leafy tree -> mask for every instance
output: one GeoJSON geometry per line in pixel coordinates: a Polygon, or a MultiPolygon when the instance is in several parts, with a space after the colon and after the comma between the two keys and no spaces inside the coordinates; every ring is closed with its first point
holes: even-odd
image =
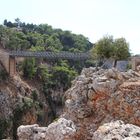
{"type": "Polygon", "coordinates": [[[8,38],[8,40],[5,46],[7,48],[11,50],[24,50],[29,48],[30,46],[30,44],[25,35],[23,32],[18,32],[15,30],[8,30],[7,34],[8,38]]]}
{"type": "Polygon", "coordinates": [[[42,35],[38,33],[31,33],[31,32],[27,34],[27,39],[30,43],[31,46],[44,46],[44,39],[42,35]]]}
{"type": "Polygon", "coordinates": [[[50,77],[51,79],[52,74],[50,74],[50,73],[47,66],[42,64],[42,66],[41,64],[38,68],[38,75],[39,79],[43,82],[50,82],[50,77]]]}
{"type": "Polygon", "coordinates": [[[106,36],[101,39],[96,43],[94,49],[93,47],[93,52],[95,52],[96,56],[100,59],[110,58],[112,56],[113,52],[113,37],[111,36],[106,36]]]}
{"type": "Polygon", "coordinates": [[[70,31],[65,31],[61,33],[60,36],[60,40],[63,46],[66,46],[62,49],[65,51],[68,51],[73,45],[74,41],[72,35],[70,31]]]}
{"type": "Polygon", "coordinates": [[[0,26],[0,46],[4,47],[7,41],[8,41],[8,37],[7,36],[5,26],[4,28],[1,24],[0,26]]]}
{"type": "Polygon", "coordinates": [[[117,38],[119,39],[115,39],[114,42],[114,55],[111,57],[114,58],[115,62],[114,60],[114,66],[116,66],[117,62],[117,60],[122,60],[127,59],[130,55],[129,49],[129,45],[124,38],[117,38]]]}
{"type": "Polygon", "coordinates": [[[3,23],[6,27],[7,24],[7,19],[5,19],[3,23]]]}
{"type": "Polygon", "coordinates": [[[73,38],[74,42],[73,47],[77,49],[81,52],[85,52],[85,51],[90,49],[92,44],[88,41],[87,42],[88,39],[82,35],[78,35],[77,37],[77,35],[73,35],[73,38]]]}
{"type": "Polygon", "coordinates": [[[129,49],[129,45],[124,38],[117,38],[119,39],[115,39],[114,44],[114,57],[116,60],[120,60],[127,59],[130,55],[129,49]]]}
{"type": "Polygon", "coordinates": [[[55,88],[56,87],[63,87],[65,91],[71,84],[71,81],[74,79],[77,74],[77,72],[68,66],[68,64],[64,61],[62,61],[60,66],[57,66],[53,67],[52,72],[52,80],[55,88]]]}
{"type": "Polygon", "coordinates": [[[36,51],[45,51],[45,48],[42,46],[32,46],[30,49],[30,50],[35,52],[36,51]]]}
{"type": "Polygon", "coordinates": [[[5,26],[12,28],[16,26],[11,22],[10,21],[6,23],[8,24],[5,26]]]}
{"type": "Polygon", "coordinates": [[[39,33],[42,34],[46,34],[50,35],[53,34],[53,30],[51,26],[47,24],[39,24],[41,25],[37,26],[35,30],[39,33]]]}
{"type": "Polygon", "coordinates": [[[59,39],[57,38],[57,34],[55,34],[51,35],[46,41],[46,44],[47,48],[45,49],[51,49],[53,51],[58,51],[63,49],[61,48],[63,48],[61,43],[59,39]]]}
{"type": "Polygon", "coordinates": [[[21,26],[21,22],[19,18],[16,18],[15,21],[15,25],[16,27],[20,27],[21,26]]]}
{"type": "Polygon", "coordinates": [[[109,59],[110,58],[114,59],[114,66],[116,66],[117,59],[118,60],[127,59],[130,55],[129,50],[129,46],[125,39],[123,38],[119,38],[114,40],[112,36],[106,36],[104,37],[97,42],[91,51],[93,55],[93,58],[95,58],[99,60],[104,61],[105,59],[109,59]]]}
{"type": "Polygon", "coordinates": [[[15,22],[7,21],[5,18],[4,23],[4,25],[8,27],[8,32],[6,33],[8,36],[9,41],[8,42],[8,47],[5,48],[16,49],[27,49],[32,46],[41,46],[45,47],[46,50],[58,51],[62,50],[61,51],[81,52],[90,50],[91,46],[92,48],[92,43],[85,37],[83,35],[79,35],[73,34],[69,31],[64,31],[60,29],[53,29],[50,25],[46,24],[34,25],[36,24],[31,23],[31,24],[29,23],[21,22],[19,18],[17,18],[16,17],[15,22]],[[17,34],[24,34],[24,39],[20,36],[17,34]],[[19,28],[16,27],[21,27],[19,28]],[[19,44],[21,43],[22,45],[19,44]]]}
{"type": "Polygon", "coordinates": [[[34,76],[36,72],[35,61],[35,59],[33,58],[28,58],[24,60],[23,65],[23,76],[27,78],[32,79],[34,76]]]}

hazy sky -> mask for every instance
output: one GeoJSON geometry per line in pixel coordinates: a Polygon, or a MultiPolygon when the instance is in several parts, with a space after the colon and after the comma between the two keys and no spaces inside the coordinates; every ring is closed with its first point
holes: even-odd
{"type": "Polygon", "coordinates": [[[42,23],[46,23],[53,26],[55,28],[59,28],[72,31],[74,33],[82,34],[87,37],[88,37],[90,41],[94,43],[101,38],[106,34],[115,36],[113,38],[124,37],[129,42],[130,46],[131,52],[135,54],[140,54],[140,0],[0,0],[0,23],[3,23],[4,18],[5,19],[13,21],[18,17],[22,22],[24,21],[30,23],[34,23],[38,24],[42,23]]]}

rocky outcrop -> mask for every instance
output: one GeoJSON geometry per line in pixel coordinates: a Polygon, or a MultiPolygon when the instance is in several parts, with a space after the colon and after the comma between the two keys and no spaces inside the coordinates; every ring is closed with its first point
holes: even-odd
{"type": "Polygon", "coordinates": [[[8,77],[8,76],[5,70],[1,64],[0,65],[0,127],[1,125],[0,132],[0,139],[10,137],[14,139],[17,139],[16,132],[18,126],[23,125],[33,124],[37,123],[42,126],[43,125],[47,125],[51,123],[57,116],[61,114],[63,106],[62,101],[62,97],[64,93],[63,88],[55,91],[52,90],[49,94],[45,93],[44,86],[40,81],[35,81],[27,79],[22,78],[18,75],[16,75],[12,77],[8,77]]]}
{"type": "Polygon", "coordinates": [[[124,124],[124,122],[120,121],[117,121],[113,122],[107,123],[101,126],[97,129],[98,130],[94,132],[92,140],[140,140],[140,127],[130,124],[124,124]]]}
{"type": "Polygon", "coordinates": [[[36,124],[34,125],[20,126],[17,131],[17,132],[19,139],[20,140],[72,140],[76,139],[74,138],[75,136],[76,128],[73,122],[69,120],[63,119],[65,118],[60,118],[60,119],[55,122],[54,122],[47,127],[40,127],[36,124]]]}
{"type": "MultiPolygon", "coordinates": [[[[65,118],[60,118],[60,119],[55,122],[54,122],[47,127],[40,127],[36,124],[32,125],[28,125],[24,126],[23,125],[18,128],[17,132],[19,139],[20,140],[82,140],[77,137],[76,128],[76,127],[72,121],[64,119],[65,118]]],[[[139,140],[140,138],[140,127],[130,124],[124,124],[124,122],[119,120],[120,121],[113,121],[109,123],[106,123],[101,126],[94,132],[91,133],[93,133],[93,137],[90,139],[88,139],[89,140],[139,140]]],[[[86,138],[85,140],[87,140],[86,138]]]]}
{"type": "Polygon", "coordinates": [[[93,133],[98,127],[104,123],[109,122],[113,120],[122,120],[127,123],[131,123],[140,126],[140,74],[131,70],[127,72],[120,72],[115,69],[103,70],[105,69],[99,69],[98,71],[94,68],[83,69],[81,75],[76,78],[73,82],[72,86],[65,94],[66,101],[65,104],[65,110],[63,115],[62,116],[75,122],[76,126],[78,126],[77,129],[77,134],[79,135],[79,139],[84,139],[82,140],[91,139],[93,134],[93,133]]]}
{"type": "MultiPolygon", "coordinates": [[[[65,94],[65,108],[63,113],[61,117],[72,121],[76,127],[75,140],[90,140],[94,137],[94,133],[98,127],[105,123],[109,123],[110,121],[121,120],[127,123],[133,124],[139,126],[140,126],[140,74],[134,71],[130,70],[127,72],[120,72],[113,68],[108,70],[100,69],[97,72],[96,68],[87,68],[82,71],[81,75],[76,78],[73,82],[71,87],[65,94]]],[[[58,129],[56,126],[53,130],[58,129]]],[[[61,140],[66,140],[62,138],[61,140]]]]}
{"type": "MultiPolygon", "coordinates": [[[[2,80],[4,81],[0,83],[0,127],[1,125],[0,132],[0,139],[8,137],[15,137],[12,139],[16,139],[16,130],[18,126],[23,124],[25,125],[30,124],[39,123],[38,118],[39,114],[40,115],[47,114],[48,112],[47,113],[48,107],[45,98],[44,99],[44,105],[42,99],[40,99],[41,94],[39,94],[39,91],[35,88],[31,86],[30,86],[25,82],[18,76],[16,76],[12,78],[7,78],[7,80],[2,80]],[[40,108],[40,102],[42,106],[40,108]]],[[[41,121],[45,123],[47,119],[47,118],[41,121]]]]}

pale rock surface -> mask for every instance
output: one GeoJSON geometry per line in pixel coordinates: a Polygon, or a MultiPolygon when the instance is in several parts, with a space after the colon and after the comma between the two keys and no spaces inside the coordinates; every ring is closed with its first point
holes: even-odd
{"type": "Polygon", "coordinates": [[[45,140],[74,140],[75,135],[76,131],[76,127],[72,121],[71,120],[67,120],[63,118],[58,119],[56,122],[54,122],[47,127],[46,136],[45,140]]]}
{"type": "Polygon", "coordinates": [[[78,138],[76,139],[83,140],[87,140],[91,139],[94,131],[101,125],[105,123],[109,122],[113,120],[121,120],[125,122],[125,123],[129,123],[134,124],[140,126],[140,73],[130,70],[127,72],[120,72],[118,71],[114,68],[106,70],[102,69],[96,70],[96,68],[85,68],[82,72],[80,76],[79,76],[73,81],[72,86],[65,94],[65,99],[66,99],[64,112],[62,116],[75,122],[75,124],[77,127],[77,132],[78,138]]]}
{"type": "Polygon", "coordinates": [[[101,126],[94,132],[92,140],[140,140],[140,127],[130,124],[124,124],[124,122],[120,121],[117,121],[113,122],[107,123],[101,126]]]}
{"type": "Polygon", "coordinates": [[[63,119],[65,118],[61,118],[59,119],[55,122],[54,122],[47,127],[40,127],[36,124],[32,125],[20,126],[17,131],[17,134],[19,138],[19,140],[75,140],[76,127],[75,126],[73,122],[69,120],[63,119]]]}
{"type": "Polygon", "coordinates": [[[40,127],[36,124],[32,125],[28,125],[24,126],[22,125],[18,128],[17,132],[20,140],[32,140],[33,138],[33,134],[31,133],[36,133],[35,130],[37,127],[40,127]]]}

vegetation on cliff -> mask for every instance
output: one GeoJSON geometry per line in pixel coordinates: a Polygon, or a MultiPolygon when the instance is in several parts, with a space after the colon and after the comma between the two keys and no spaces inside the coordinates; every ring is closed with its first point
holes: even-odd
{"type": "Polygon", "coordinates": [[[92,48],[92,44],[87,38],[82,35],[78,35],[74,34],[69,31],[64,31],[60,29],[55,29],[50,26],[51,25],[46,24],[42,24],[38,25],[21,22],[19,19],[16,19],[15,22],[12,23],[11,21],[4,20],[4,26],[1,25],[0,27],[0,31],[2,35],[0,42],[5,46],[5,48],[12,50],[24,50],[32,48],[30,47],[35,47],[40,46],[44,48],[44,50],[55,51],[62,51],[81,52],[85,52],[92,48]]]}

